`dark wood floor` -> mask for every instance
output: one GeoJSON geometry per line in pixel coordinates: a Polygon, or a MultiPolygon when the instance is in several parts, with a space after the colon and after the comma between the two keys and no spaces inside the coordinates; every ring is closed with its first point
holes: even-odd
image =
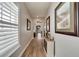
{"type": "Polygon", "coordinates": [[[36,38],[32,40],[30,44],[27,48],[23,54],[23,57],[45,57],[46,56],[46,52],[45,52],[43,44],[44,44],[43,41],[45,40],[41,39],[38,39],[36,38]]]}

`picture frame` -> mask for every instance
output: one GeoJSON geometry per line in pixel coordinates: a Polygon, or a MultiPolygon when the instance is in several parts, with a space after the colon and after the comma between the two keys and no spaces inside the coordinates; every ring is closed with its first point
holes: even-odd
{"type": "Polygon", "coordinates": [[[78,23],[77,28],[77,35],[79,38],[79,2],[76,2],[77,6],[77,25],[78,23]]]}
{"type": "Polygon", "coordinates": [[[27,30],[31,30],[31,22],[28,18],[27,21],[27,30]]]}
{"type": "Polygon", "coordinates": [[[58,33],[62,34],[71,35],[77,36],[77,3],[75,2],[60,2],[56,8],[55,9],[55,33],[58,33]]]}
{"type": "Polygon", "coordinates": [[[48,16],[48,18],[46,20],[46,31],[49,32],[50,32],[50,16],[48,16]]]}

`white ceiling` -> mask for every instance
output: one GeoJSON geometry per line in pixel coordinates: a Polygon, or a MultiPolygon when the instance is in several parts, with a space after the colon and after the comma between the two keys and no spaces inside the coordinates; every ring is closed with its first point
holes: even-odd
{"type": "Polygon", "coordinates": [[[36,16],[41,17],[45,17],[50,6],[51,2],[26,2],[25,5],[26,3],[26,8],[27,8],[32,18],[33,17],[38,17],[36,16]]]}

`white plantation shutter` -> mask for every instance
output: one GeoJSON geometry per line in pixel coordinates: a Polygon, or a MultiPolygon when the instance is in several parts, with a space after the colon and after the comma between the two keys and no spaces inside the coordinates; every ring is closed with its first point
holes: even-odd
{"type": "Polygon", "coordinates": [[[0,56],[10,56],[18,47],[19,49],[18,35],[18,9],[16,5],[14,3],[10,2],[0,2],[0,56]]]}

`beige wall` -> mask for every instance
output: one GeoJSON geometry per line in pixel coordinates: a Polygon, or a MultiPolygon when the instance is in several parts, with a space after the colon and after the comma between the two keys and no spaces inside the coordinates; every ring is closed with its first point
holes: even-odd
{"type": "Polygon", "coordinates": [[[11,55],[14,56],[19,56],[19,55],[25,47],[25,45],[26,47],[28,43],[32,38],[33,30],[32,32],[33,26],[32,28],[33,24],[31,17],[30,17],[27,9],[25,5],[23,4],[25,3],[22,3],[18,2],[20,3],[16,3],[19,7],[19,38],[20,48],[13,54],[11,55]],[[31,23],[32,27],[31,25],[31,31],[27,31],[26,26],[26,22],[27,24],[26,20],[27,18],[31,21],[32,25],[31,23]]]}
{"type": "Polygon", "coordinates": [[[55,45],[55,56],[60,57],[67,57],[65,56],[70,57],[70,56],[73,57],[78,56],[79,58],[79,37],[72,36],[61,34],[55,33],[55,26],[54,28],[55,24],[55,11],[54,13],[55,7],[59,4],[55,2],[53,3],[52,4],[48,12],[48,15],[50,15],[50,26],[51,24],[50,29],[51,32],[50,32],[53,37],[54,35],[55,45]]]}

